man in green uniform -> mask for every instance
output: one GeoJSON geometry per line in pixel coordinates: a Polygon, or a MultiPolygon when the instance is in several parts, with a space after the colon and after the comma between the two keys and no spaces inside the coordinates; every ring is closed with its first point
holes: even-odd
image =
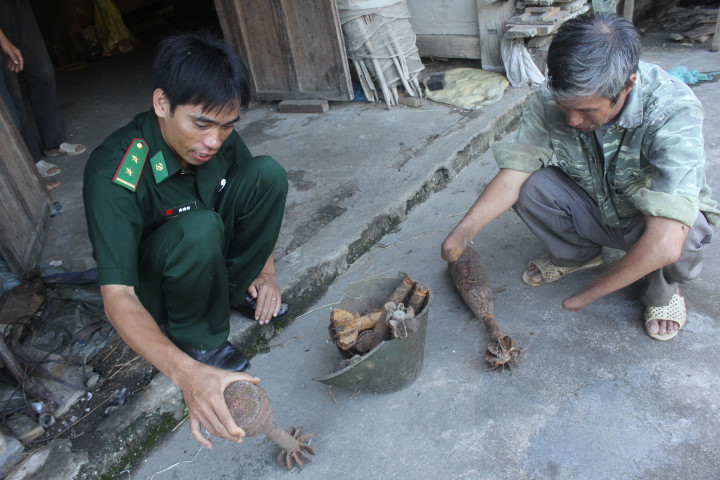
{"type": "Polygon", "coordinates": [[[248,104],[248,73],[236,52],[226,43],[206,35],[185,34],[163,40],[155,61],[152,109],[136,116],[132,122],[110,135],[91,155],[85,170],[83,193],[89,233],[97,263],[105,310],[111,323],[127,344],[182,388],[190,415],[192,433],[199,442],[211,448],[211,442],[200,433],[201,423],[210,434],[239,442],[245,434],[232,419],[223,400],[223,389],[234,380],[246,380],[256,383],[260,380],[242,372],[250,365],[242,352],[228,342],[230,306],[262,323],[286,318],[288,308],[281,300],[272,253],[279,234],[288,187],[285,169],[268,156],[253,157],[233,127],[241,109],[248,104]]]}
{"type": "Polygon", "coordinates": [[[493,151],[501,169],[442,245],[442,258],[454,262],[473,238],[491,221],[512,207],[549,252],[531,261],[522,278],[531,287],[554,281],[571,273],[603,264],[602,246],[625,250],[627,254],[594,281],[563,301],[563,307],[573,312],[636,281],[645,280],[640,300],[645,304],[645,331],[653,338],[665,341],[674,337],[686,321],[685,303],[678,286],[700,275],[702,248],[712,240],[711,224],[720,224],[720,213],[704,178],[705,158],[702,131],[703,112],[700,103],[686,85],[657,66],[640,62],[641,39],[632,24],[610,13],[579,16],[563,24],[550,45],[548,55],[548,79],[525,109],[515,144],[495,144],[493,151]]]}

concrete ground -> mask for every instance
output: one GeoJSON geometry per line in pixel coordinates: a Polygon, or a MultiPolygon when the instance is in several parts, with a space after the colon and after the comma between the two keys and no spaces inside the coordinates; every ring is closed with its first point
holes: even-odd
{"type": "MultiPolygon", "coordinates": [[[[573,314],[560,308],[561,301],[598,273],[585,271],[571,279],[533,289],[522,284],[519,277],[527,261],[543,249],[511,211],[505,214],[475,239],[474,245],[484,259],[495,290],[496,315],[504,331],[526,350],[519,368],[501,374],[488,370],[481,359],[488,335],[455,292],[439,254],[439,244],[497,170],[487,145],[510,130],[530,90],[508,90],[501,102],[472,113],[425,101],[420,108],[396,107],[391,110],[365,103],[333,103],[329,112],[321,115],[279,114],[274,103],[253,105],[236,127],[254,153],[274,155],[288,170],[291,188],[277,254],[279,278],[299,316],[271,340],[269,352],[254,356],[250,373],[259,376],[273,404],[276,422],[285,428],[300,424],[315,435],[316,458],[303,469],[292,473],[300,478],[434,478],[481,479],[552,478],[720,478],[715,453],[720,449],[718,352],[713,337],[720,333],[717,271],[720,267],[719,243],[708,247],[703,274],[685,289],[689,312],[688,324],[673,342],[657,342],[644,334],[636,287],[629,287],[573,314]],[[435,295],[429,314],[423,368],[413,385],[393,394],[358,393],[324,385],[312,379],[330,374],[340,357],[327,334],[330,310],[353,281],[395,275],[402,270],[427,283],[435,295]]],[[[212,452],[200,447],[190,435],[187,421],[157,443],[143,459],[126,466],[129,448],[146,442],[143,430],[131,421],[158,411],[178,420],[182,414],[179,390],[159,375],[151,387],[137,395],[99,430],[97,450],[78,452],[67,438],[51,442],[8,478],[94,478],[101,474],[117,479],[278,478],[288,475],[275,461],[278,449],[263,437],[247,439],[242,446],[219,440],[212,452]]],[[[149,51],[140,52],[58,76],[60,94],[73,141],[96,147],[108,132],[125,123],[132,113],[150,106],[149,51]]],[[[54,218],[41,262],[61,259],[68,270],[82,270],[93,266],[85,230],[80,193],[85,155],[58,159],[63,185],[52,196],[63,204],[63,214],[54,218]]],[[[643,59],[668,68],[679,65],[702,71],[720,71],[720,53],[710,53],[705,46],[664,45],[649,41],[643,59]]],[[[715,192],[720,190],[720,111],[718,81],[693,87],[706,109],[707,176],[715,192]]],[[[247,346],[264,333],[250,322],[233,317],[233,340],[247,346]]],[[[607,251],[608,264],[620,257],[617,251],[607,251]]]]}

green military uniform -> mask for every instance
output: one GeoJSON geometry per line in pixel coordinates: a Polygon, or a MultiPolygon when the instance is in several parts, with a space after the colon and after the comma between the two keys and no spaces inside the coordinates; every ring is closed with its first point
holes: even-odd
{"type": "Polygon", "coordinates": [[[153,110],[135,116],[132,122],[112,134],[91,155],[85,168],[83,192],[88,229],[101,285],[116,284],[133,286],[143,305],[174,339],[190,348],[217,349],[227,338],[229,331],[229,306],[240,305],[246,296],[248,287],[261,271],[272,251],[278,238],[288,188],[285,170],[272,158],[265,156],[253,157],[239,135],[234,130],[210,161],[203,165],[183,168],[163,139],[153,110]]]}

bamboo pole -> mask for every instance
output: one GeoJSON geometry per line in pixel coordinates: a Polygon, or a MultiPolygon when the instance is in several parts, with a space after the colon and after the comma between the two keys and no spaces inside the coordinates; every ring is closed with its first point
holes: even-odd
{"type": "Polygon", "coordinates": [[[397,89],[397,84],[392,84],[392,85],[390,88],[391,93],[393,97],[394,103],[396,105],[397,105],[399,101],[399,97],[397,89]]]}
{"type": "Polygon", "coordinates": [[[382,90],[384,99],[388,109],[392,106],[392,98],[385,80],[382,69],[377,58],[373,57],[371,58],[374,71],[375,69],[376,78],[382,90]]]}
{"type": "Polygon", "coordinates": [[[371,89],[366,78],[365,77],[363,72],[357,60],[353,59],[353,63],[356,70],[357,75],[364,93],[366,97],[369,101],[373,102],[375,101],[373,89],[371,89]]]}
{"type": "Polygon", "coordinates": [[[413,86],[414,85],[416,89],[416,90],[418,93],[419,98],[423,98],[422,90],[421,89],[417,75],[412,79],[413,86]]]}
{"type": "Polygon", "coordinates": [[[388,45],[387,48],[390,53],[393,63],[398,73],[400,79],[405,89],[410,96],[414,97],[415,95],[414,91],[408,82],[408,79],[407,79],[397,55],[388,45]]]}
{"type": "Polygon", "coordinates": [[[379,94],[375,85],[373,81],[372,76],[364,60],[360,60],[359,63],[365,77],[374,95],[375,101],[379,101],[379,94]]]}

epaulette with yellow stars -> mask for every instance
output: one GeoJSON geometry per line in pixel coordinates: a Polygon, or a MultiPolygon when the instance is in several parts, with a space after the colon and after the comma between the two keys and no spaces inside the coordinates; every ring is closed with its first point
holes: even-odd
{"type": "Polygon", "coordinates": [[[113,178],[113,182],[118,184],[131,191],[135,192],[141,176],[144,164],[149,153],[149,148],[144,138],[135,138],[127,150],[120,165],[113,178]]]}

